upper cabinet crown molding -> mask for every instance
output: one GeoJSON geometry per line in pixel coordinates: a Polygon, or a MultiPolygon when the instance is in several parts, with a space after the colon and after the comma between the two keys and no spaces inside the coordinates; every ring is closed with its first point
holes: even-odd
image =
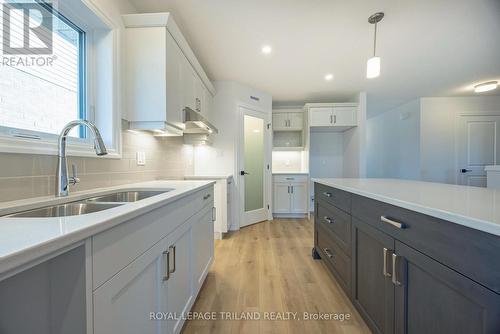
{"type": "Polygon", "coordinates": [[[210,80],[203,69],[185,38],[176,23],[171,13],[166,12],[164,13],[155,13],[133,14],[123,15],[122,19],[126,28],[153,27],[166,27],[193,68],[211,94],[215,96],[216,92],[215,87],[210,80]]]}

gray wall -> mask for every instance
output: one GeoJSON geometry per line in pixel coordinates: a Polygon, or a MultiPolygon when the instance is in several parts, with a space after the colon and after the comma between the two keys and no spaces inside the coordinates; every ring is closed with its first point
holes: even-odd
{"type": "MultiPolygon", "coordinates": [[[[180,179],[186,174],[193,174],[193,146],[184,145],[182,137],[154,137],[145,133],[123,131],[123,152],[122,159],[70,157],[68,162],[69,169],[72,164],[76,164],[81,182],[70,189],[74,191],[117,185],[128,183],[167,178],[180,179]],[[146,151],[146,166],[140,166],[136,165],[136,151],[146,151]]],[[[54,194],[55,175],[57,160],[57,156],[20,154],[0,153],[0,202],[54,194]]]]}
{"type": "Polygon", "coordinates": [[[417,99],[367,120],[367,177],[388,178],[419,179],[420,175],[420,100],[417,99]]]}

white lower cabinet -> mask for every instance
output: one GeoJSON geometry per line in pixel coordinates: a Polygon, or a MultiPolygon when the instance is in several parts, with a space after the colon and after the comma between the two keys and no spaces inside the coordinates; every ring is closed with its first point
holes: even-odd
{"type": "Polygon", "coordinates": [[[166,293],[166,285],[163,278],[166,268],[166,256],[165,251],[168,247],[167,240],[163,239],[149,250],[121,271],[115,276],[94,292],[94,334],[113,334],[118,333],[125,334],[148,333],[166,333],[166,322],[150,320],[150,315],[167,311],[164,302],[167,298],[166,293]]]}
{"type": "MultiPolygon", "coordinates": [[[[184,323],[185,313],[189,312],[206,277],[213,259],[214,249],[213,226],[213,188],[205,190],[165,207],[156,215],[163,218],[163,227],[150,223],[147,219],[143,219],[142,226],[137,224],[140,220],[135,221],[111,234],[116,239],[106,238],[111,244],[106,247],[122,252],[130,246],[127,233],[139,233],[142,229],[150,230],[148,234],[162,233],[160,229],[170,224],[175,227],[166,235],[93,291],[93,333],[97,334],[180,333],[184,323]],[[181,217],[185,207],[191,208],[193,214],[183,222],[176,221],[175,217],[181,217]],[[175,219],[168,219],[169,213],[175,219]]],[[[94,250],[94,256],[109,256],[103,246],[98,246],[103,249],[94,250]]],[[[101,245],[96,240],[93,245],[101,245]]],[[[120,258],[119,253],[113,258],[120,258]]],[[[93,263],[100,263],[96,258],[93,263]]]]}
{"type": "Polygon", "coordinates": [[[290,216],[303,215],[308,213],[308,179],[307,175],[275,175],[273,179],[273,212],[275,216],[290,216]]]}

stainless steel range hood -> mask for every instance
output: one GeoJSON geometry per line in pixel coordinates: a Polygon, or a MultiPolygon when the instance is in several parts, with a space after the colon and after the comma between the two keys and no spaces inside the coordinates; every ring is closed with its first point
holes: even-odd
{"type": "Polygon", "coordinates": [[[185,107],[183,111],[184,112],[184,116],[183,120],[185,125],[184,134],[218,134],[218,129],[203,116],[199,113],[188,107],[185,107]]]}

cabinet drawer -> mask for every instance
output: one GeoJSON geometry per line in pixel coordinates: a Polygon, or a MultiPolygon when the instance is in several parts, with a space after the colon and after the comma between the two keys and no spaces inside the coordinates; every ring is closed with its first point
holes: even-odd
{"type": "Polygon", "coordinates": [[[275,174],[273,177],[273,181],[276,182],[282,183],[299,182],[307,182],[308,180],[308,175],[298,174],[275,174]]]}
{"type": "Polygon", "coordinates": [[[317,250],[325,261],[325,263],[342,287],[347,295],[351,296],[351,261],[338,246],[335,242],[331,232],[320,224],[318,224],[316,229],[317,237],[317,250]]]}
{"type": "Polygon", "coordinates": [[[315,190],[315,200],[319,203],[320,201],[324,201],[341,209],[348,213],[351,213],[351,194],[347,192],[317,183],[314,184],[315,190]]]}
{"type": "Polygon", "coordinates": [[[341,248],[350,258],[351,250],[351,217],[343,211],[325,202],[319,202],[316,217],[318,223],[333,233],[335,241],[340,249],[341,248]]]}
{"type": "Polygon", "coordinates": [[[500,262],[497,257],[500,252],[500,237],[412,211],[357,195],[353,195],[352,206],[352,215],[410,246],[496,292],[500,294],[500,262]],[[403,224],[402,228],[398,228],[381,220],[381,216],[403,224]]]}
{"type": "Polygon", "coordinates": [[[148,212],[92,237],[93,285],[94,289],[100,286],[115,274],[129,264],[135,259],[145,252],[152,246],[196,213],[206,206],[213,206],[213,187],[206,188],[188,196],[177,200],[164,206],[148,212]],[[206,198],[207,194],[211,196],[206,198]]]}

